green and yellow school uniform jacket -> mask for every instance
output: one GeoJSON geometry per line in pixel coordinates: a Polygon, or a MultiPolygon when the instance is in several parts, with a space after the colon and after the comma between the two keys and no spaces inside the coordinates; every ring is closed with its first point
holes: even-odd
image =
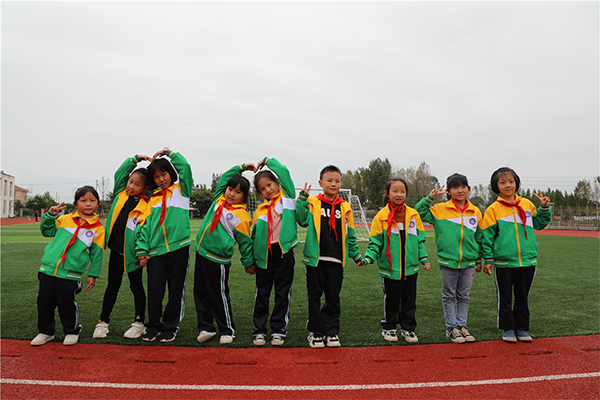
{"type": "MultiPolygon", "coordinates": [[[[127,191],[126,186],[130,175],[140,161],[137,155],[126,160],[115,173],[114,178],[114,186],[113,193],[118,193],[110,209],[107,220],[107,233],[104,248],[107,247],[114,225],[125,204],[130,197],[127,191]]],[[[129,213],[125,230],[124,247],[121,252],[124,256],[124,263],[123,267],[125,272],[129,273],[141,267],[136,256],[135,244],[136,234],[136,228],[144,222],[143,217],[146,211],[148,202],[141,197],[136,207],[129,213]]]]}
{"type": "MultiPolygon", "coordinates": [[[[281,217],[281,230],[279,234],[279,244],[283,254],[287,253],[291,249],[299,244],[297,236],[296,210],[295,187],[288,169],[274,158],[264,158],[264,164],[277,175],[281,188],[279,194],[272,199],[274,211],[281,217]]],[[[254,214],[254,223],[252,234],[254,257],[257,266],[264,269],[267,269],[268,245],[268,223],[269,201],[265,199],[263,203],[259,205],[254,214]]]]}
{"type": "Polygon", "coordinates": [[[162,189],[156,189],[153,196],[149,200],[146,212],[142,218],[146,221],[136,231],[136,257],[147,255],[151,257],[158,256],[180,249],[191,244],[191,233],[189,213],[189,206],[193,183],[191,167],[184,157],[179,153],[169,151],[168,155],[179,176],[178,182],[173,184],[166,189],[166,214],[161,225],[160,219],[163,203],[162,189]]]}
{"type": "Polygon", "coordinates": [[[200,229],[196,236],[195,248],[198,254],[218,264],[230,264],[234,253],[234,246],[237,241],[241,257],[242,265],[250,267],[254,264],[254,260],[252,248],[252,240],[250,234],[252,219],[247,211],[245,203],[231,205],[232,209],[223,209],[219,223],[211,234],[210,227],[216,211],[223,202],[228,180],[233,176],[241,173],[245,170],[244,166],[235,166],[222,174],[215,191],[214,200],[202,222],[200,229]]]}
{"type": "Polygon", "coordinates": [[[551,211],[549,207],[541,207],[537,209],[531,201],[520,196],[516,196],[515,202],[520,200],[520,206],[525,210],[526,221],[521,220],[517,208],[504,205],[498,201],[489,206],[485,212],[482,225],[482,245],[483,255],[486,264],[493,264],[498,268],[528,267],[537,265],[537,251],[538,247],[535,237],[534,229],[540,230],[546,227],[551,221],[551,211]],[[528,233],[526,238],[525,231],[528,233]]]}
{"type": "MultiPolygon", "coordinates": [[[[391,266],[386,253],[388,237],[387,230],[391,228],[388,227],[388,215],[390,211],[389,206],[386,206],[376,214],[372,222],[368,247],[364,258],[365,262],[371,264],[377,261],[380,276],[400,281],[402,265],[403,265],[401,258],[402,252],[402,240],[398,226],[394,221],[391,229],[390,242],[391,266]]],[[[424,244],[426,239],[424,228],[421,220],[417,211],[406,205],[404,234],[405,236],[405,276],[413,275],[419,271],[419,263],[426,263],[428,255],[424,244]]]]}
{"type": "Polygon", "coordinates": [[[97,216],[82,220],[78,211],[66,215],[60,216],[48,212],[44,214],[40,226],[43,237],[55,237],[45,248],[39,271],[47,275],[70,280],[80,281],[89,263],[91,262],[87,276],[96,278],[100,276],[103,254],[103,247],[105,235],[105,231],[97,216]],[[77,230],[77,228],[84,221],[88,223],[80,227],[74,242],[65,253],[65,249],[77,230]],[[64,253],[64,265],[62,259],[64,253]]]}
{"type": "Polygon", "coordinates": [[[481,264],[481,231],[482,215],[480,210],[467,200],[467,207],[462,213],[451,200],[431,206],[434,199],[429,195],[420,201],[415,207],[423,221],[431,223],[435,227],[436,239],[436,246],[438,258],[438,265],[455,269],[463,269],[481,264]]]}
{"type": "MultiPolygon", "coordinates": [[[[315,196],[307,196],[300,192],[297,202],[296,215],[298,224],[303,227],[307,227],[307,231],[304,248],[302,263],[312,267],[316,267],[319,261],[320,253],[321,220],[321,201],[315,196]]],[[[353,213],[350,204],[345,201],[339,204],[341,213],[342,231],[342,259],[344,270],[348,262],[350,256],[356,263],[363,259],[356,243],[356,238],[354,226],[353,213]]]]}

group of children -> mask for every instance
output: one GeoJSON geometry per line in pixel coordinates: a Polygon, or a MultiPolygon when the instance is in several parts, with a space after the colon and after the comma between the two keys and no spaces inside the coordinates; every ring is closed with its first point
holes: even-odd
{"type": "MultiPolygon", "coordinates": [[[[227,281],[236,242],[247,274],[255,276],[256,291],[253,313],[253,344],[260,347],[266,344],[269,324],[272,346],[284,345],[289,320],[291,289],[295,266],[294,247],[298,245],[297,225],[308,228],[301,262],[305,265],[308,313],[307,328],[310,348],[339,347],[340,293],[346,267],[351,257],[358,266],[377,263],[384,293],[384,315],[381,321],[383,339],[398,342],[397,328],[407,342],[417,342],[415,317],[417,278],[421,263],[429,271],[423,220],[435,227],[438,262],[442,275],[444,313],[447,337],[455,344],[476,341],[467,329],[468,300],[474,273],[482,270],[489,275],[494,272],[498,296],[498,327],[504,331],[502,338],[506,342],[530,341],[528,297],[536,270],[537,245],[533,229],[543,229],[550,221],[549,198],[535,194],[542,206],[537,210],[531,201],[516,195],[521,180],[511,168],[500,168],[492,174],[491,187],[500,197],[483,214],[467,200],[470,188],[466,176],[454,173],[441,188],[435,188],[413,208],[405,204],[409,186],[401,177],[388,180],[384,189],[384,206],[374,217],[364,258],[356,243],[352,207],[338,195],[342,180],[341,170],[331,164],[321,170],[319,182],[323,194],[309,196],[310,186],[306,184],[297,197],[289,170],[275,158],[262,158],[257,165],[247,163],[233,167],[221,175],[211,204],[195,238],[194,300],[199,332],[197,339],[200,344],[218,335],[220,344],[232,343],[236,333],[227,281]],[[245,170],[254,172],[254,187],[265,198],[251,217],[246,208],[251,184],[242,174],[245,170]],[[437,196],[447,194],[448,202],[433,204],[437,196]],[[269,301],[274,288],[274,306],[269,319],[269,301]]],[[[64,345],[76,344],[81,329],[75,295],[81,291],[81,278],[90,262],[86,291],[91,289],[100,273],[103,248],[110,248],[108,280],[99,321],[92,338],[105,338],[109,332],[110,315],[125,273],[134,297],[135,319],[123,337],[166,342],[175,340],[184,312],[184,293],[189,267],[191,236],[189,209],[193,181],[190,165],[182,155],[165,148],[152,157],[137,155],[127,159],[115,173],[114,201],[106,223],[106,232],[95,213],[99,203],[98,193],[90,186],[81,187],[75,195],[74,212],[59,217],[65,203],[50,208],[40,223],[43,236],[55,237],[46,247],[39,271],[38,334],[30,344],[40,346],[54,339],[54,313],[57,306],[65,334],[64,345]],[[146,293],[142,283],[142,271],[146,267],[148,318],[145,322],[146,293]],[[168,287],[168,300],[163,310],[164,289],[168,287]],[[150,162],[147,168],[137,166],[140,161],[150,162]],[[150,199],[143,193],[153,189],[150,199]]]]}

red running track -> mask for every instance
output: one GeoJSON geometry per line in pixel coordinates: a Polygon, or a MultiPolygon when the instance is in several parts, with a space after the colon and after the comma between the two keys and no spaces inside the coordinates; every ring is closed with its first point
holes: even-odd
{"type": "Polygon", "coordinates": [[[352,348],[248,348],[152,346],[127,346],[96,344],[82,344],[66,347],[59,342],[53,342],[40,347],[31,347],[28,341],[1,340],[1,395],[3,399],[42,398],[162,399],[223,398],[355,399],[376,398],[467,398],[491,399],[502,398],[535,399],[600,399],[600,335],[585,336],[535,339],[532,343],[492,341],[460,344],[410,345],[352,348]]]}

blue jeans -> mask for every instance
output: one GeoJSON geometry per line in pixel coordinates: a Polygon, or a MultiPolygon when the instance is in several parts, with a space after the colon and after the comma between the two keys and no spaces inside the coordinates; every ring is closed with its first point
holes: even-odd
{"type": "Polygon", "coordinates": [[[462,269],[456,269],[440,266],[442,275],[443,293],[443,311],[448,331],[454,327],[461,327],[466,326],[468,313],[469,299],[469,294],[472,284],[474,272],[474,267],[462,269]]]}

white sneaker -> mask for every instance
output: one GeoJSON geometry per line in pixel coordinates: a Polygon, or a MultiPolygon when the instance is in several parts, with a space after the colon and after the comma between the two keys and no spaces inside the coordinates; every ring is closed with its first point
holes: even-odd
{"type": "Polygon", "coordinates": [[[340,341],[337,335],[333,335],[335,336],[328,336],[327,339],[327,346],[330,347],[340,347],[341,345],[340,341]]]}
{"type": "Polygon", "coordinates": [[[280,334],[273,334],[272,337],[271,345],[277,346],[281,346],[283,345],[286,337],[280,334]]]}
{"type": "Polygon", "coordinates": [[[200,332],[197,338],[197,341],[201,343],[206,341],[212,338],[216,335],[216,332],[209,332],[204,330],[200,332]]]}
{"type": "Polygon", "coordinates": [[[48,335],[41,333],[40,333],[29,343],[33,346],[38,346],[43,345],[50,341],[54,340],[54,335],[48,335]]]}
{"type": "Polygon", "coordinates": [[[224,335],[220,336],[220,344],[228,344],[232,343],[235,337],[236,336],[228,335],[224,335]]]}
{"type": "Polygon", "coordinates": [[[139,322],[136,322],[132,323],[130,328],[125,332],[123,336],[126,338],[138,338],[142,336],[145,333],[146,329],[143,323],[139,322]]]}
{"type": "Polygon", "coordinates": [[[79,335],[71,334],[67,334],[63,342],[63,345],[73,345],[77,343],[79,335]]]}
{"type": "Polygon", "coordinates": [[[402,328],[401,333],[401,334],[407,342],[413,343],[418,341],[418,338],[414,332],[414,331],[403,330],[402,328]]]}
{"type": "Polygon", "coordinates": [[[266,344],[266,335],[264,334],[256,334],[255,336],[254,334],[253,344],[257,346],[262,346],[266,344]]]}
{"type": "Polygon", "coordinates": [[[382,336],[383,336],[385,340],[392,342],[396,342],[398,341],[397,330],[384,330],[386,329],[382,330],[382,336]]]}
{"type": "Polygon", "coordinates": [[[311,348],[324,348],[325,346],[324,342],[322,337],[317,337],[311,332],[308,336],[308,341],[311,348]]]}
{"type": "Polygon", "coordinates": [[[108,328],[109,324],[105,322],[100,321],[96,326],[93,334],[93,338],[97,339],[100,338],[105,338],[109,332],[108,328]]]}

